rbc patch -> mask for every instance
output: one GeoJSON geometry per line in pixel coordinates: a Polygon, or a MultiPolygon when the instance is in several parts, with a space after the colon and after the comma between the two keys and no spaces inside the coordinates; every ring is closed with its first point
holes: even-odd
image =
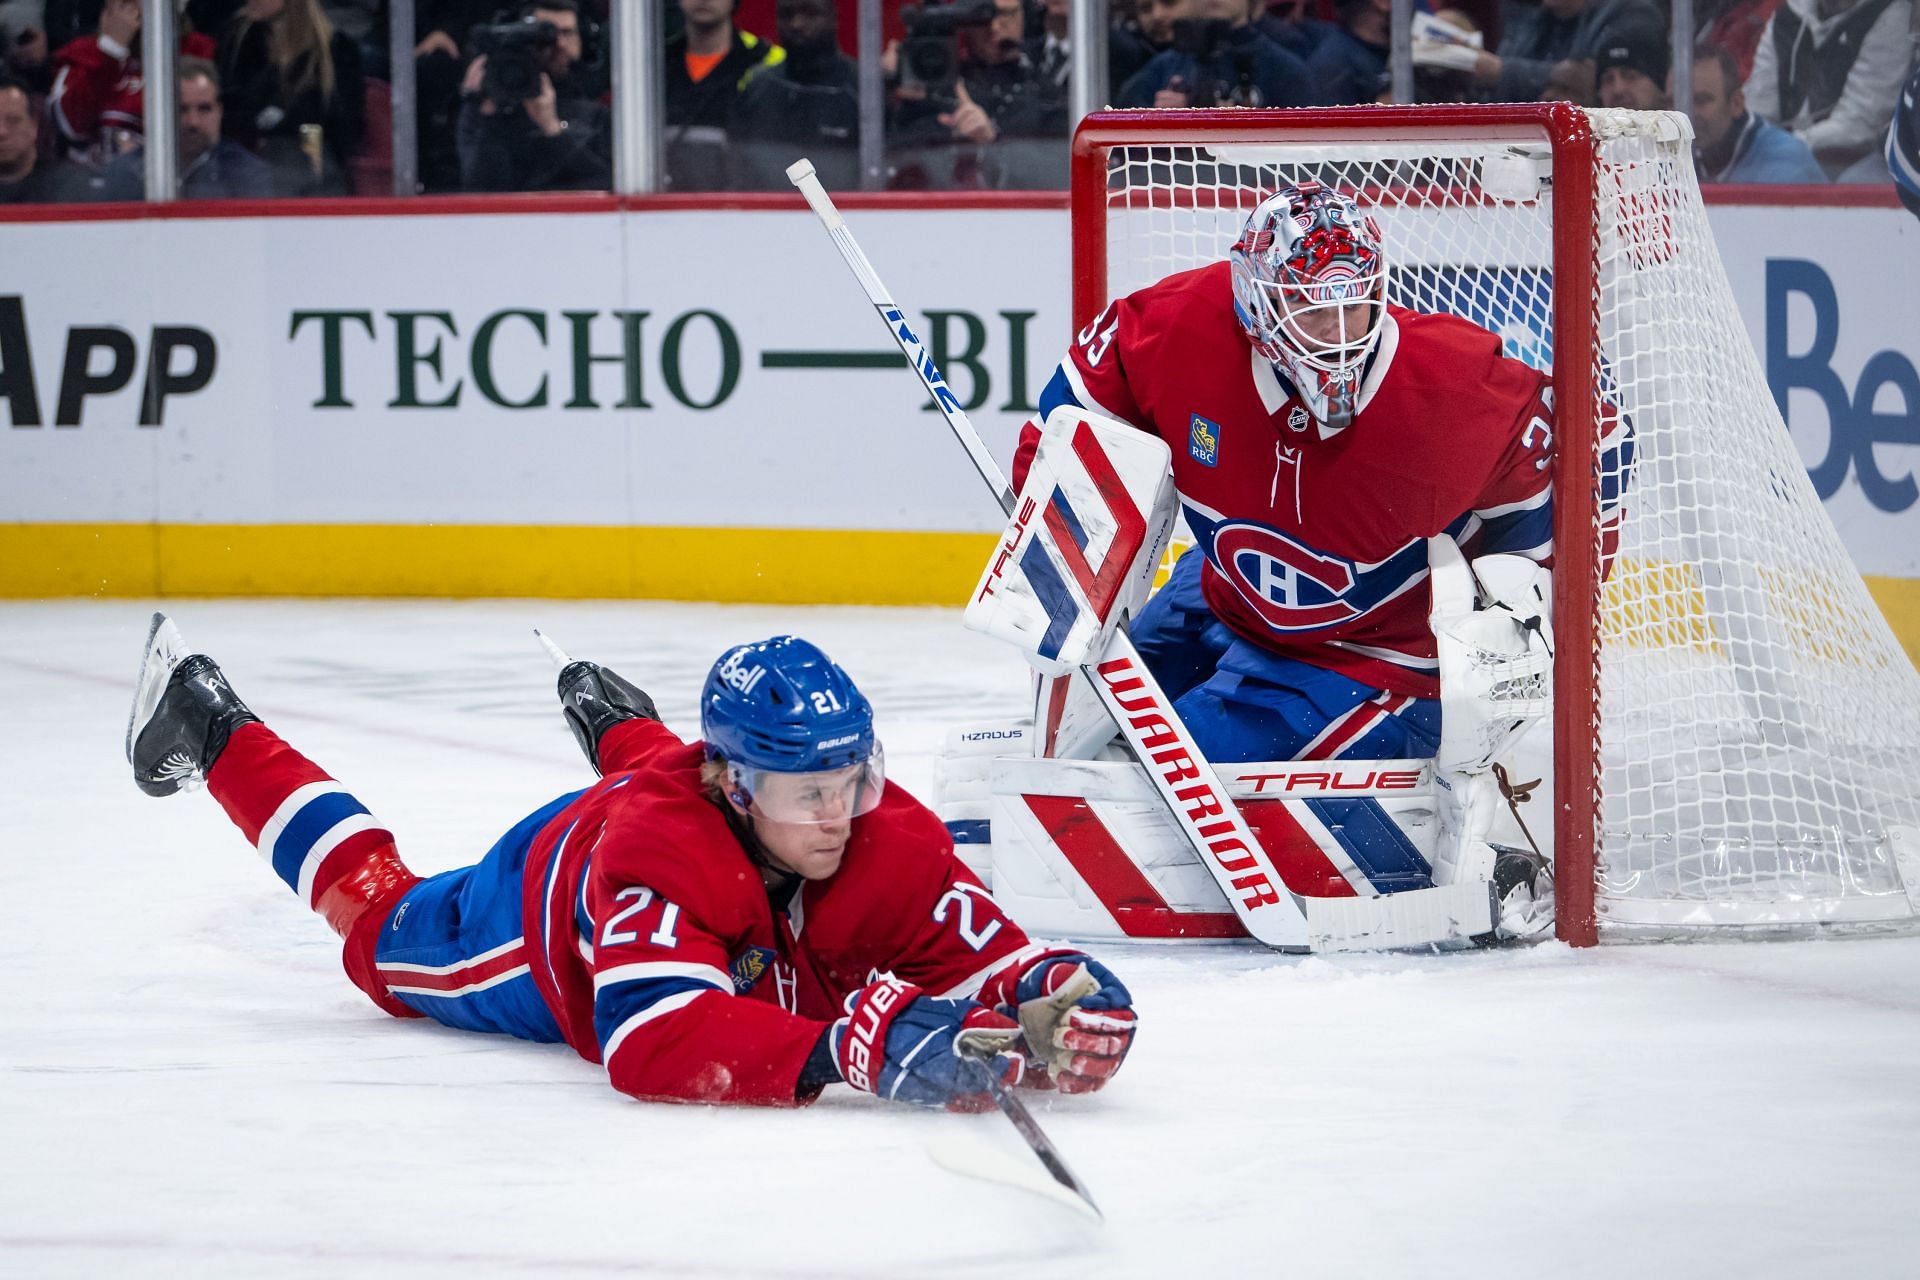
{"type": "Polygon", "coordinates": [[[774,962],[776,954],[771,948],[751,947],[734,959],[730,967],[730,979],[737,995],[747,994],[774,962]]]}
{"type": "Polygon", "coordinates": [[[1197,414],[1192,414],[1190,424],[1189,452],[1191,456],[1202,465],[1213,467],[1217,465],[1220,431],[1219,425],[1197,414]]]}

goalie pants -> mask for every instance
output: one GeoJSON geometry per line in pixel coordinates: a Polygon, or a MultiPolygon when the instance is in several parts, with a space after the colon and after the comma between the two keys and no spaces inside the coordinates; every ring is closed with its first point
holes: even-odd
{"type": "Polygon", "coordinates": [[[517,823],[475,864],[424,878],[415,877],[399,859],[392,835],[342,786],[259,722],[238,729],[208,776],[208,789],[283,881],[344,937],[343,959],[349,977],[377,1006],[398,1017],[425,1016],[448,1026],[550,1043],[563,1037],[533,981],[528,964],[539,943],[529,946],[523,930],[523,873],[528,852],[537,834],[581,793],[563,795],[517,823]]]}
{"type": "Polygon", "coordinates": [[[1386,692],[1305,662],[1277,655],[1233,633],[1208,607],[1201,592],[1201,553],[1183,555],[1165,586],[1146,605],[1131,625],[1131,638],[1204,753],[1213,761],[1264,761],[1314,759],[1397,759],[1433,757],[1439,744],[1440,702],[1386,692]]]}

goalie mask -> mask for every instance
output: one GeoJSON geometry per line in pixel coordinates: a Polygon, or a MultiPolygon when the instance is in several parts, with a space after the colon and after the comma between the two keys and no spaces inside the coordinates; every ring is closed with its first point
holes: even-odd
{"type": "Polygon", "coordinates": [[[1384,322],[1385,263],[1378,226],[1349,198],[1318,183],[1305,182],[1280,188],[1256,207],[1229,253],[1236,316],[1257,352],[1280,368],[1315,418],[1336,429],[1346,426],[1355,412],[1361,379],[1384,322]]]}
{"type": "Polygon", "coordinates": [[[758,643],[737,646],[721,656],[709,673],[701,698],[701,718],[706,757],[727,765],[725,797],[743,813],[781,823],[832,824],[863,815],[879,805],[884,786],[884,756],[873,731],[871,705],[845,672],[814,645],[798,637],[780,636],[758,643]]]}

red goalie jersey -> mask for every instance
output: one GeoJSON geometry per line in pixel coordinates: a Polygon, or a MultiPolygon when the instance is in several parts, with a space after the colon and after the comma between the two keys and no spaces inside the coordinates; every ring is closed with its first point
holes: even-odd
{"type": "Polygon", "coordinates": [[[641,1098],[793,1105],[801,1068],[848,996],[885,971],[934,995],[970,996],[1013,962],[1039,953],[952,853],[952,842],[939,818],[891,783],[877,808],[855,820],[840,869],[827,880],[805,881],[784,903],[771,902],[761,875],[700,783],[703,748],[683,742],[657,722],[638,718],[611,729],[601,746],[605,777],[546,825],[531,847],[525,871],[525,937],[538,941],[532,976],[566,1039],[583,1057],[604,1063],[615,1088],[641,1098]]]}
{"type": "MultiPolygon", "coordinates": [[[[1229,266],[1222,263],[1168,277],[1112,304],[1079,335],[1041,397],[1040,418],[1064,402],[1155,432],[1168,443],[1185,517],[1206,560],[1202,586],[1207,604],[1234,632],[1266,648],[1383,690],[1427,698],[1438,696],[1434,642],[1428,626],[1427,537],[1448,532],[1470,556],[1508,551],[1546,562],[1551,556],[1552,395],[1545,375],[1502,354],[1500,338],[1461,318],[1390,307],[1349,427],[1332,431],[1316,420],[1273,366],[1254,351],[1235,316],[1229,266]]],[[[1626,453],[1605,461],[1610,474],[1631,465],[1631,436],[1616,421],[1600,447],[1626,453]]],[[[1025,427],[1013,470],[1021,482],[1040,436],[1037,420],[1025,427]]]]}

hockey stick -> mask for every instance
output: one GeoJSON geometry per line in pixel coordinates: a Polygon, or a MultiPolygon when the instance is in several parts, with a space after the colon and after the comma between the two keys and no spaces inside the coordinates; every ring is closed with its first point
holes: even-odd
{"type": "MultiPolygon", "coordinates": [[[[1153,782],[1158,794],[1251,937],[1282,951],[1411,946],[1456,940],[1492,930],[1494,910],[1491,885],[1453,885],[1374,898],[1306,899],[1292,891],[1226,791],[1123,629],[1113,630],[1099,659],[1080,668],[1153,782]]],[[[927,351],[889,294],[806,158],[788,167],[788,176],[810,205],[1005,514],[1012,515],[1016,495],[927,351]]]]}
{"type": "Polygon", "coordinates": [[[929,1143],[928,1150],[933,1159],[951,1172],[1034,1191],[1104,1221],[1104,1216],[1085,1185],[1076,1176],[1024,1104],[979,1057],[962,1054],[965,1063],[1045,1168],[1047,1178],[1026,1172],[1031,1167],[1015,1165],[999,1153],[978,1144],[957,1141],[929,1143]]]}

